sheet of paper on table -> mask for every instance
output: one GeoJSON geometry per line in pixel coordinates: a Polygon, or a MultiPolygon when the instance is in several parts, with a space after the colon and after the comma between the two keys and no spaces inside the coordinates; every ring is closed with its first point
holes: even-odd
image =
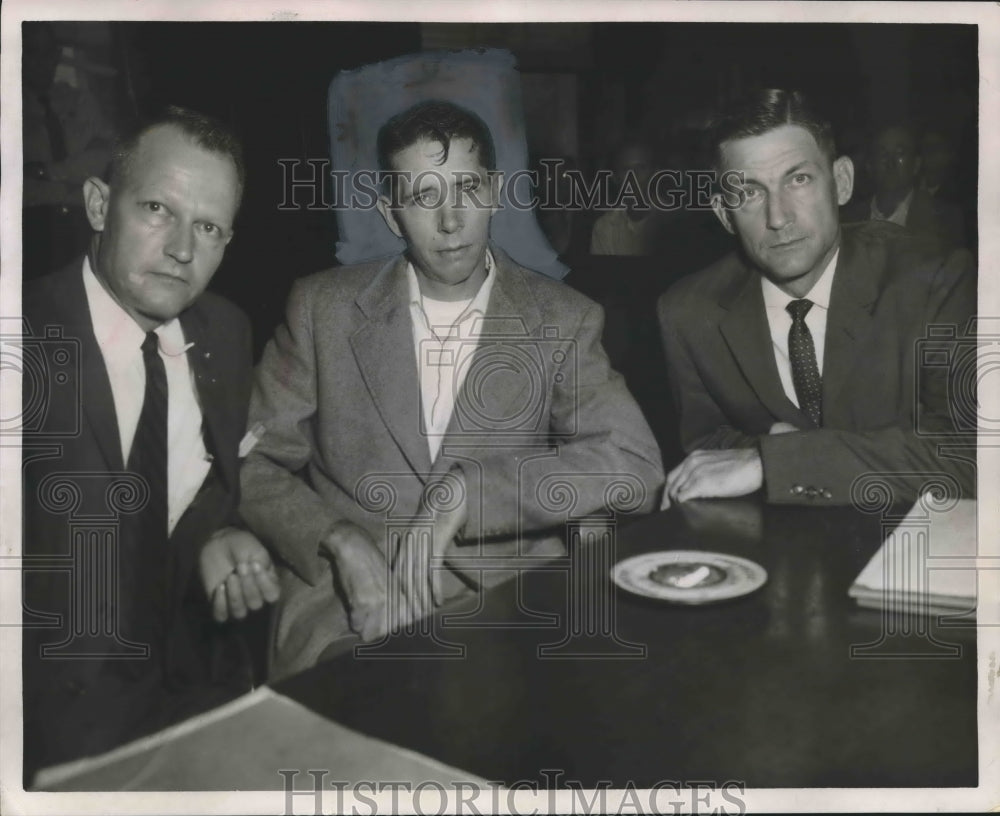
{"type": "Polygon", "coordinates": [[[937,511],[933,500],[922,496],[908,514],[892,531],[849,589],[849,593],[861,606],[934,615],[953,615],[971,611],[976,607],[977,584],[976,562],[977,550],[977,503],[971,499],[960,500],[948,509],[937,511]]]}
{"type": "Polygon", "coordinates": [[[49,791],[252,791],[285,790],[285,778],[279,769],[303,769],[293,781],[296,789],[313,790],[314,778],[305,769],[327,769],[326,789],[332,780],[352,784],[363,780],[388,779],[415,784],[430,780],[451,788],[456,781],[486,787],[486,782],[472,774],[453,768],[423,755],[359,733],[327,719],[264,686],[228,704],[100,756],[45,769],[38,773],[33,789],[49,791]]]}

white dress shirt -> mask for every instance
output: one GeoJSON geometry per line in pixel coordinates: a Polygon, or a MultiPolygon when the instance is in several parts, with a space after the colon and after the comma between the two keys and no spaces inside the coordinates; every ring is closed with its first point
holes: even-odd
{"type": "Polygon", "coordinates": [[[435,460],[451,419],[456,399],[468,371],[468,363],[475,351],[495,278],[495,264],[491,252],[486,252],[486,277],[473,299],[460,301],[439,301],[422,295],[412,264],[407,264],[412,330],[421,395],[421,426],[427,438],[431,462],[435,460]]]}
{"type": "MultiPolygon", "coordinates": [[[[783,291],[766,277],[761,276],[763,298],[778,370],[784,392],[792,403],[800,408],[795,391],[788,348],[788,335],[792,325],[792,318],[786,309],[788,303],[796,299],[783,291]]],[[[833,281],[839,252],[839,247],[820,277],[806,296],[814,304],[804,319],[813,339],[820,376],[823,370],[826,327],[833,281]]]]}
{"type": "Polygon", "coordinates": [[[897,206],[893,213],[887,215],[882,213],[879,209],[876,202],[876,198],[873,196],[870,206],[870,220],[875,220],[888,221],[896,224],[905,227],[907,222],[908,214],[912,201],[914,193],[912,188],[907,195],[897,206]]]}
{"type": "MultiPolygon", "coordinates": [[[[176,318],[155,329],[159,342],[159,352],[165,367],[168,391],[168,534],[172,532],[177,522],[197,494],[211,467],[202,432],[203,417],[186,352],[194,344],[186,344],[180,321],[176,318]]],[[[141,347],[146,333],[106,291],[85,258],[83,265],[83,280],[93,328],[109,377],[115,409],[123,460],[127,464],[144,401],[146,373],[141,347]]]]}

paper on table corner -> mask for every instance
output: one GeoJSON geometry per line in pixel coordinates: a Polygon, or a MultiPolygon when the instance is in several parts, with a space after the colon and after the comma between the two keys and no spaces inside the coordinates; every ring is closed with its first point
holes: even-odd
{"type": "Polygon", "coordinates": [[[911,593],[939,599],[954,599],[957,605],[972,605],[976,600],[977,580],[975,559],[977,555],[977,503],[975,499],[961,499],[945,511],[934,511],[935,502],[929,497],[922,495],[907,515],[886,537],[882,545],[859,574],[849,591],[852,596],[888,592],[898,598],[911,593]]]}

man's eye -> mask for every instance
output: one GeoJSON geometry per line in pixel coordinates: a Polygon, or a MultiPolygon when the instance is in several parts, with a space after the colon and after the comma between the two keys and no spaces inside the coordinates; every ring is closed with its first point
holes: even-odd
{"type": "Polygon", "coordinates": [[[792,179],[793,184],[800,185],[807,184],[811,180],[811,176],[805,173],[798,173],[793,176],[792,179]]]}
{"type": "Polygon", "coordinates": [[[209,235],[214,236],[219,234],[219,228],[215,225],[210,223],[206,223],[201,225],[202,231],[209,235]]]}
{"type": "Polygon", "coordinates": [[[153,201],[142,202],[142,207],[147,211],[154,214],[166,214],[166,207],[159,202],[153,201]]]}
{"type": "Polygon", "coordinates": [[[744,187],[742,190],[742,198],[744,202],[754,202],[758,200],[762,197],[762,192],[760,188],[754,187],[744,187]]]}

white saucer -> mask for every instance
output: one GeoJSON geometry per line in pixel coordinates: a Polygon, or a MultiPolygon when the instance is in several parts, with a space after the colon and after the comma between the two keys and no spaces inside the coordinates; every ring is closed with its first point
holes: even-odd
{"type": "Polygon", "coordinates": [[[755,562],[728,554],[700,551],[682,551],[676,550],[646,553],[623,560],[611,569],[611,578],[621,588],[641,596],[683,604],[707,604],[739,597],[754,592],[767,581],[767,571],[755,562]]]}

